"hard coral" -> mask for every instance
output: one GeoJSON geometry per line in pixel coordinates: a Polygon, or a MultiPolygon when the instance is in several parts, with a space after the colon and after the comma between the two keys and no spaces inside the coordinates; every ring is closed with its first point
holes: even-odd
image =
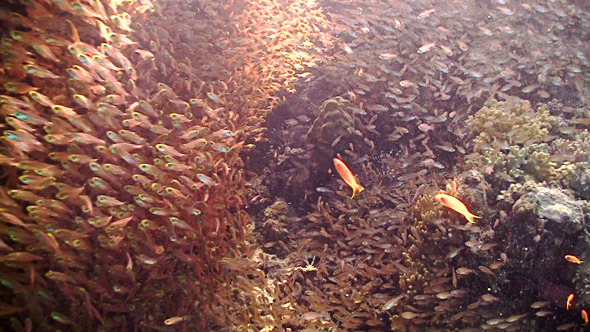
{"type": "Polygon", "coordinates": [[[353,135],[353,131],[357,125],[353,111],[352,104],[347,100],[342,97],[338,96],[324,101],[320,107],[318,115],[308,133],[308,141],[326,147],[347,146],[350,139],[353,135]]]}
{"type": "Polygon", "coordinates": [[[494,99],[487,101],[483,107],[474,115],[469,117],[467,121],[468,126],[471,127],[472,133],[477,134],[474,140],[474,152],[478,153],[491,148],[496,148],[501,150],[514,145],[522,145],[541,142],[546,142],[549,138],[549,129],[555,122],[555,118],[551,116],[547,110],[543,108],[533,109],[528,101],[523,100],[516,98],[511,98],[505,101],[498,101],[494,99]]]}

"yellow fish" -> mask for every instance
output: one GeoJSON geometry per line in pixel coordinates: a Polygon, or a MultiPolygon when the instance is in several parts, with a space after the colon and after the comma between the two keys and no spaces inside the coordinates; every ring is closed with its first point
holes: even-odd
{"type": "Polygon", "coordinates": [[[347,166],[343,161],[338,158],[334,158],[333,161],[336,169],[338,173],[347,184],[351,187],[353,191],[352,198],[353,198],[358,194],[365,190],[357,181],[355,177],[347,166]]]}
{"type": "Polygon", "coordinates": [[[470,223],[474,223],[474,218],[481,218],[481,217],[473,214],[468,210],[464,203],[463,203],[458,199],[452,196],[445,193],[437,193],[434,197],[436,201],[449,208],[463,215],[470,223]]]}

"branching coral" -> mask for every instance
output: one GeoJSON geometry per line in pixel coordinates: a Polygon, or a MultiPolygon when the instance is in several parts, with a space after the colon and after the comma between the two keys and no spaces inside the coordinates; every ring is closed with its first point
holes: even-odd
{"type": "Polygon", "coordinates": [[[548,110],[541,108],[534,110],[527,101],[516,98],[511,98],[505,101],[498,101],[494,99],[489,100],[482,108],[467,120],[467,124],[476,135],[473,149],[475,153],[480,153],[490,149],[497,149],[502,150],[514,145],[523,145],[535,143],[546,142],[549,138],[549,130],[555,122],[555,118],[550,115],[548,110]]]}
{"type": "Polygon", "coordinates": [[[547,155],[548,147],[539,143],[545,143],[550,139],[549,130],[555,121],[548,111],[542,108],[536,110],[532,109],[529,102],[514,98],[501,102],[491,99],[477,112],[467,120],[473,136],[473,152],[466,161],[467,167],[477,169],[484,172],[486,167],[490,168],[485,173],[496,172],[497,176],[506,178],[506,176],[514,177],[518,180],[531,177],[541,180],[548,180],[551,174],[553,165],[547,155]]]}

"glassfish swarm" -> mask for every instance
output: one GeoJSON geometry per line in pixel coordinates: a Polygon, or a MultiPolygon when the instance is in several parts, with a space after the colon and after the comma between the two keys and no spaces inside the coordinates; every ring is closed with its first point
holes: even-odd
{"type": "Polygon", "coordinates": [[[334,165],[338,173],[345,182],[352,188],[353,192],[351,198],[353,198],[358,194],[364,191],[364,187],[359,184],[353,174],[344,162],[338,158],[333,158],[334,165]]]}
{"type": "Polygon", "coordinates": [[[481,217],[473,214],[469,211],[463,202],[456,198],[452,196],[445,193],[437,193],[434,197],[436,201],[449,208],[463,215],[470,223],[474,223],[474,218],[481,218],[481,217]]]}

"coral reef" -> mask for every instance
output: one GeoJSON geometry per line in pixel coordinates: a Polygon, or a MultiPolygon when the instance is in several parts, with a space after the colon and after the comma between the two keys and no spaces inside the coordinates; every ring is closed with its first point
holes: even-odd
{"type": "Polygon", "coordinates": [[[483,6],[472,0],[458,2],[266,0],[204,1],[79,1],[11,0],[0,4],[2,66],[0,78],[0,326],[15,330],[126,331],[357,331],[524,330],[549,331],[581,328],[580,310],[588,307],[588,179],[589,145],[587,100],[588,4],[536,1],[483,6]],[[471,224],[432,198],[442,186],[482,218],[471,224]],[[345,161],[366,190],[354,198],[330,165],[336,154],[345,161]],[[579,266],[563,259],[565,254],[577,254],[584,262],[579,266]],[[576,298],[569,311],[564,308],[567,295],[573,292],[576,298]]]}

